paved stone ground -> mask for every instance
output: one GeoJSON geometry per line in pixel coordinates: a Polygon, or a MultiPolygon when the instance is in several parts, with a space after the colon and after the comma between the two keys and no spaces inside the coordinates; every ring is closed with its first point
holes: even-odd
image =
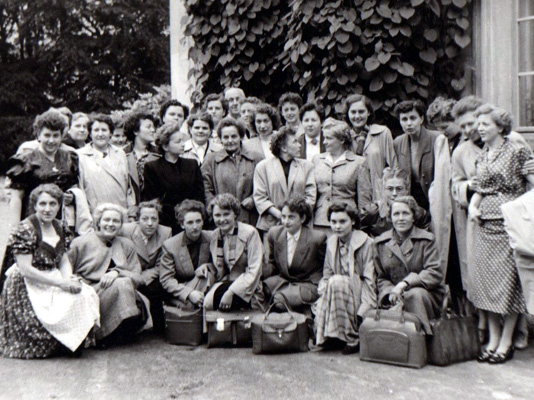
{"type": "MultiPolygon", "coordinates": [[[[165,344],[163,338],[148,333],[132,344],[103,351],[86,350],[82,359],[59,358],[44,360],[26,360],[0,359],[0,399],[247,399],[259,400],[288,399],[389,399],[429,400],[534,399],[534,345],[516,354],[515,359],[504,365],[494,366],[473,361],[444,368],[429,366],[419,370],[362,362],[357,355],[345,356],[335,352],[263,356],[253,355],[250,349],[206,349],[204,345],[195,348],[165,344]]],[[[4,223],[8,206],[0,200],[0,257],[3,252],[8,233],[4,223]]]]}

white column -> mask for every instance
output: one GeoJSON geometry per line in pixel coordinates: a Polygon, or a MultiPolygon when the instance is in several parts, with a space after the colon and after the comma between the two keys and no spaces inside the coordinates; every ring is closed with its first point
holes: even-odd
{"type": "Polygon", "coordinates": [[[170,48],[171,78],[172,98],[180,101],[191,106],[189,91],[190,83],[187,76],[191,65],[188,55],[189,46],[188,41],[184,36],[184,28],[181,21],[186,19],[186,11],[182,0],[169,0],[170,6],[170,48]]]}

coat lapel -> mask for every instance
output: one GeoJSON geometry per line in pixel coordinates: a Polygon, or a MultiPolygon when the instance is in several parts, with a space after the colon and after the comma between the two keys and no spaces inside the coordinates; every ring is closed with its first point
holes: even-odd
{"type": "Polygon", "coordinates": [[[282,229],[281,233],[277,240],[276,252],[278,253],[278,257],[280,264],[280,268],[286,275],[290,275],[288,273],[289,265],[288,267],[287,248],[287,231],[284,229],[282,229]]]}
{"type": "MultiPolygon", "coordinates": [[[[178,256],[180,263],[180,267],[186,277],[187,276],[194,275],[195,267],[192,262],[189,251],[186,244],[182,241],[178,249],[178,256]]],[[[185,232],[184,235],[185,238],[185,232]]],[[[201,250],[202,252],[202,247],[201,250]]]]}
{"type": "MultiPolygon", "coordinates": [[[[291,266],[296,265],[294,266],[300,265],[305,257],[309,249],[308,244],[309,240],[309,231],[307,227],[302,227],[301,233],[294,253],[292,261],[291,266]]],[[[287,249],[286,251],[286,258],[287,256],[287,249]]],[[[287,235],[286,240],[287,242],[287,235]]]]}
{"type": "MultiPolygon", "coordinates": [[[[132,235],[132,241],[135,243],[136,247],[136,251],[139,257],[146,261],[148,264],[149,260],[150,262],[149,253],[146,246],[143,240],[143,236],[138,226],[136,226],[132,235]]],[[[153,235],[152,239],[156,235],[153,235]]]]}
{"type": "Polygon", "coordinates": [[[392,238],[386,243],[386,247],[400,260],[406,268],[408,268],[405,256],[404,255],[400,248],[397,244],[394,238],[392,238]]]}
{"type": "MultiPolygon", "coordinates": [[[[285,198],[287,198],[288,192],[288,181],[286,181],[286,179],[283,168],[280,161],[278,157],[274,157],[270,159],[272,160],[273,172],[275,174],[276,178],[280,183],[281,188],[285,198]]],[[[293,165],[292,164],[289,176],[291,180],[291,170],[293,169],[293,165]]]]}

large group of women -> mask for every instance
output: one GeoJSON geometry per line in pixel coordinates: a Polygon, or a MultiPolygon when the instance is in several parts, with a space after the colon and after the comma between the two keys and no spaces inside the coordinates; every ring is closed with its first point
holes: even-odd
{"type": "Polygon", "coordinates": [[[513,357],[514,348],[526,348],[525,300],[500,206],[522,195],[534,181],[534,167],[529,146],[519,134],[513,132],[510,113],[471,96],[456,101],[439,97],[427,108],[418,100],[401,101],[394,110],[403,132],[395,140],[389,128],[374,122],[372,101],[357,93],[345,98],[342,119],[326,118],[320,104],[304,103],[298,93],[283,94],[277,108],[245,95],[240,88],[228,88],[222,95],[210,94],[192,116],[188,107],[174,99],[163,104],[158,117],[139,110],[122,122],[101,114],[70,113],[68,109],[52,109],[36,117],[33,127],[36,140],[22,144],[11,160],[8,176],[11,233],[2,266],[0,318],[0,352],[6,357],[31,358],[63,354],[79,355],[85,347],[105,348],[130,339],[143,330],[164,328],[163,305],[189,310],[265,310],[270,304],[283,311],[285,304],[309,317],[314,349],[339,348],[344,355],[359,352],[359,327],[368,309],[400,307],[418,316],[427,335],[433,335],[430,320],[438,318],[444,297],[450,291],[456,311],[475,310],[479,316],[478,335],[485,345],[479,356],[480,362],[502,363],[513,357]]]}

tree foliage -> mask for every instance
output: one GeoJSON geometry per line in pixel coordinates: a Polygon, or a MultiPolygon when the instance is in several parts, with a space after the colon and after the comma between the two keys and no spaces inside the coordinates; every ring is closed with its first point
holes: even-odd
{"type": "Polygon", "coordinates": [[[138,93],[149,92],[153,86],[169,82],[168,14],[169,10],[168,0],[22,0],[14,1],[0,0],[0,108],[3,115],[22,115],[40,112],[52,105],[66,105],[75,110],[93,111],[119,108],[123,102],[135,99],[138,93]]]}
{"type": "Polygon", "coordinates": [[[293,0],[289,2],[273,0],[258,2],[250,0],[227,0],[211,1],[190,0],[186,2],[189,17],[186,33],[193,38],[195,44],[190,50],[190,56],[198,67],[192,72],[204,93],[217,91],[226,86],[239,85],[249,94],[262,96],[272,101],[284,91],[297,90],[309,100],[319,99],[327,106],[327,113],[340,112],[343,98],[348,94],[356,92],[366,94],[374,101],[374,105],[386,119],[398,101],[408,98],[418,98],[429,101],[438,93],[456,97],[465,87],[462,52],[470,43],[470,0],[293,0]]]}

